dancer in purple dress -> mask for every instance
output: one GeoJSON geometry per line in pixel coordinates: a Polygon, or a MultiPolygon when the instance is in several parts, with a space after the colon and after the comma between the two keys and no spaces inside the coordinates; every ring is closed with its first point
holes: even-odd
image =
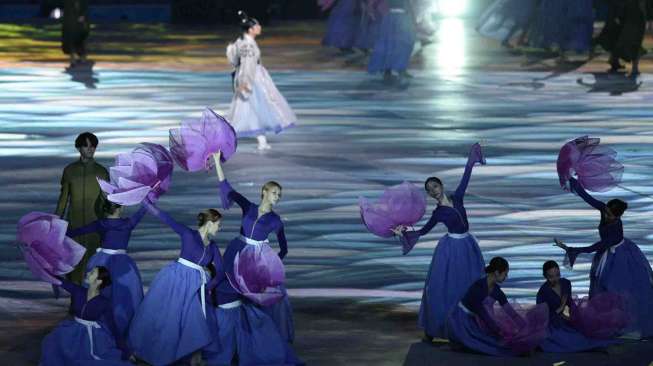
{"type": "Polygon", "coordinates": [[[336,0],[337,2],[333,7],[329,16],[326,33],[322,41],[322,45],[337,48],[344,53],[350,52],[355,43],[361,20],[362,0],[336,0]]]}
{"type": "Polygon", "coordinates": [[[653,318],[649,315],[653,306],[653,271],[646,257],[635,243],[624,237],[621,217],[627,208],[627,203],[616,198],[604,203],[589,195],[576,179],[569,178],[571,192],[576,192],[585,202],[600,212],[601,218],[598,230],[601,241],[587,247],[569,247],[555,238],[556,245],[566,251],[566,259],[572,267],[579,253],[595,253],[592,263],[590,274],[590,299],[597,294],[605,292],[622,294],[632,302],[631,315],[635,318],[631,331],[642,337],[653,337],[653,318]]]}
{"type": "Polygon", "coordinates": [[[131,365],[130,363],[121,361],[121,350],[117,348],[115,340],[109,329],[113,328],[113,314],[110,300],[101,294],[101,290],[111,285],[111,278],[108,270],[104,267],[96,267],[87,273],[86,278],[88,288],[77,285],[60,276],[62,287],[71,294],[71,306],[74,318],[63,321],[43,340],[40,365],[45,366],[83,365],[88,364],[117,365],[131,365]]]}
{"type": "Polygon", "coordinates": [[[543,274],[547,281],[541,286],[537,294],[537,303],[547,303],[549,310],[549,335],[540,345],[543,351],[556,353],[577,352],[604,347],[617,343],[616,341],[603,339],[592,339],[587,337],[572,325],[571,320],[572,313],[577,312],[576,305],[573,299],[571,282],[568,279],[560,277],[560,270],[558,264],[554,261],[546,261],[543,266],[543,274]]]}
{"type": "Polygon", "coordinates": [[[445,322],[448,313],[458,302],[468,287],[482,276],[484,265],[483,257],[475,237],[469,233],[469,225],[466,212],[463,203],[464,195],[470,179],[473,167],[476,163],[485,164],[480,144],[476,143],[472,146],[462,179],[454,194],[450,196],[445,194],[443,185],[440,179],[433,177],[428,178],[425,183],[426,192],[437,201],[437,206],[428,222],[422,229],[414,231],[407,231],[401,227],[396,230],[404,246],[404,253],[408,253],[421,237],[430,232],[439,221],[448,228],[448,233],[440,239],[434,252],[432,261],[426,279],[419,315],[419,325],[425,330],[425,338],[430,340],[434,337],[445,338],[445,322]]]}
{"type": "Polygon", "coordinates": [[[533,351],[546,335],[547,317],[547,308],[543,306],[536,306],[532,312],[538,313],[543,312],[544,318],[534,317],[527,314],[523,319],[508,302],[507,298],[499,286],[507,277],[509,270],[509,264],[503,257],[494,257],[485,269],[486,276],[477,280],[467,289],[462,298],[448,315],[446,323],[448,336],[453,345],[461,345],[474,351],[497,356],[509,356],[528,353],[533,351]],[[501,306],[501,311],[506,317],[502,317],[495,312],[491,305],[497,301],[501,306]]]}
{"type": "Polygon", "coordinates": [[[384,72],[384,81],[392,81],[394,77],[393,71],[404,77],[411,77],[406,71],[408,67],[416,39],[415,19],[415,15],[408,0],[387,0],[389,10],[382,18],[378,36],[368,63],[368,72],[373,73],[384,72]]]}
{"type": "MultiPolygon", "coordinates": [[[[126,346],[129,327],[131,320],[143,297],[143,290],[141,278],[138,268],[126,251],[132,231],[138,224],[146,212],[145,207],[141,207],[135,214],[128,218],[121,218],[122,206],[106,200],[104,204],[104,211],[107,217],[96,221],[90,224],[67,232],[70,237],[92,233],[100,233],[101,241],[101,246],[89,260],[87,266],[87,272],[98,266],[106,267],[110,272],[113,284],[108,290],[107,296],[112,302],[113,315],[116,327],[114,336],[119,340],[118,344],[122,347],[126,346]]],[[[129,356],[129,351],[124,349],[125,354],[129,356]]]]}
{"type": "Polygon", "coordinates": [[[207,303],[206,291],[209,280],[205,267],[215,273],[220,270],[222,264],[219,249],[212,239],[220,229],[221,215],[217,210],[211,209],[198,214],[198,229],[196,230],[179,223],[148,200],[144,200],[144,204],[148,211],[173,229],[181,237],[181,248],[180,257],[161,270],[153,280],[148,291],[132,319],[129,332],[129,342],[136,356],[153,365],[167,365],[179,360],[192,357],[191,363],[196,364],[201,359],[201,351],[212,343],[213,335],[210,329],[210,317],[206,317],[210,307],[207,303]]]}
{"type": "MultiPolygon", "coordinates": [[[[261,202],[258,206],[233,189],[225,177],[221,165],[220,152],[213,156],[220,187],[220,192],[223,208],[229,208],[234,202],[239,205],[242,211],[242,219],[240,231],[240,235],[231,241],[224,253],[225,272],[229,275],[233,274],[233,267],[235,255],[249,245],[253,246],[268,245],[268,236],[275,232],[280,248],[279,256],[282,260],[288,253],[286,237],[284,231],[284,226],[279,215],[272,210],[273,206],[280,200],[282,189],[279,183],[270,181],[263,185],[261,193],[261,202]]],[[[294,328],[292,310],[287,293],[280,302],[262,309],[271,316],[283,337],[288,343],[292,343],[294,339],[294,328]]],[[[224,281],[218,288],[219,294],[237,293],[224,281]]]]}

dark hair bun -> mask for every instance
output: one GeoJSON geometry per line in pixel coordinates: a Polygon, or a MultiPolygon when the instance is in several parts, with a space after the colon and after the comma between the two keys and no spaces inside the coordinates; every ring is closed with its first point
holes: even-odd
{"type": "Polygon", "coordinates": [[[218,210],[214,209],[208,209],[208,210],[201,212],[197,215],[198,225],[198,227],[201,227],[205,225],[208,221],[216,222],[222,219],[222,215],[218,210]]]}
{"type": "Polygon", "coordinates": [[[548,260],[550,261],[546,261],[543,265],[543,276],[546,277],[546,273],[549,272],[547,271],[553,268],[559,268],[559,266],[557,262],[553,260],[548,260]]]}
{"type": "Polygon", "coordinates": [[[507,260],[505,258],[501,257],[496,257],[492,258],[488,266],[485,267],[485,272],[488,273],[492,273],[496,271],[500,272],[500,273],[504,272],[509,269],[509,264],[507,260]]]}

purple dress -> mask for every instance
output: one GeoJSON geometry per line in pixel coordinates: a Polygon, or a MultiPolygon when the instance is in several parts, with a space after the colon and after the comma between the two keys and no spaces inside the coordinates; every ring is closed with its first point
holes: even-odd
{"type": "Polygon", "coordinates": [[[435,249],[425,283],[419,315],[419,324],[428,336],[446,338],[445,323],[448,314],[456,305],[464,294],[467,288],[484,274],[484,262],[483,257],[475,237],[468,232],[469,228],[466,212],[463,203],[464,195],[470,179],[473,166],[475,162],[470,156],[461,181],[451,199],[454,207],[439,206],[434,210],[430,219],[422,229],[415,231],[406,231],[401,238],[403,245],[409,250],[416,244],[420,237],[429,233],[438,222],[442,222],[448,229],[448,233],[440,239],[435,249]]]}
{"type": "Polygon", "coordinates": [[[646,257],[636,244],[623,236],[623,225],[621,219],[617,218],[614,222],[608,223],[605,217],[606,204],[597,200],[586,192],[576,179],[570,178],[570,189],[575,192],[588,204],[601,212],[601,222],[598,228],[601,241],[587,247],[567,248],[567,259],[572,267],[579,253],[595,253],[590,272],[590,299],[594,295],[607,292],[623,295],[630,301],[632,314],[634,320],[632,328],[627,330],[639,332],[643,338],[653,336],[653,317],[650,316],[650,312],[653,307],[653,272],[646,257]]]}
{"type": "Polygon", "coordinates": [[[132,231],[138,224],[146,212],[146,208],[141,207],[135,214],[128,218],[109,218],[98,220],[88,225],[68,231],[67,235],[71,237],[96,232],[100,234],[101,240],[101,247],[88,261],[86,271],[91,271],[94,267],[103,266],[109,270],[113,284],[105,291],[108,298],[112,300],[112,306],[116,328],[115,335],[120,340],[119,344],[125,345],[130,322],[136,310],[143,298],[143,290],[141,277],[138,268],[126,251],[132,231]]]}
{"type": "Polygon", "coordinates": [[[388,0],[389,11],[383,16],[369,61],[368,66],[368,73],[384,72],[389,70],[399,72],[405,71],[408,67],[416,39],[416,33],[413,15],[409,8],[406,0],[388,0]]]}
{"type": "Polygon", "coordinates": [[[87,289],[62,278],[62,287],[71,294],[71,301],[74,318],[64,320],[43,340],[40,365],[45,366],[59,366],[92,364],[115,365],[130,365],[130,363],[121,361],[121,351],[117,346],[110,329],[114,328],[111,301],[101,294],[87,301],[87,289]]]}
{"type": "Polygon", "coordinates": [[[571,282],[565,278],[560,278],[560,296],[551,287],[548,281],[541,286],[537,294],[537,303],[547,303],[549,310],[549,335],[540,345],[543,351],[555,353],[578,352],[608,346],[615,343],[617,341],[593,339],[587,337],[573,327],[569,320],[562,317],[557,311],[562,304],[562,298],[566,296],[566,304],[570,309],[570,313],[575,312],[576,305],[572,297],[572,291],[571,282]]]}
{"type": "MultiPolygon", "coordinates": [[[[242,208],[242,218],[240,232],[240,236],[233,239],[224,252],[224,262],[226,274],[233,274],[234,256],[248,245],[267,245],[268,236],[272,233],[276,234],[280,249],[279,255],[282,260],[287,253],[287,243],[283,223],[278,215],[273,210],[258,218],[258,205],[251,202],[232,188],[226,179],[220,183],[220,194],[223,207],[228,209],[234,201],[242,208]]],[[[283,338],[291,344],[294,339],[294,326],[291,307],[287,293],[281,301],[271,306],[261,308],[271,316],[278,328],[283,338]]],[[[218,287],[218,295],[230,300],[239,298],[239,294],[224,280],[218,287]]]]}
{"type": "Polygon", "coordinates": [[[137,356],[153,365],[167,365],[192,355],[193,352],[203,349],[212,343],[212,334],[210,328],[210,319],[207,315],[210,307],[206,293],[206,289],[211,276],[203,269],[211,264],[218,270],[222,267],[220,252],[214,241],[205,246],[199,232],[177,222],[166,213],[149,203],[144,203],[150,212],[172,228],[181,237],[181,250],[180,257],[162,269],[156,276],[133,318],[129,329],[129,344],[137,356]]]}
{"type": "Polygon", "coordinates": [[[352,48],[355,42],[361,19],[361,0],[337,0],[336,4],[331,11],[328,21],[326,34],[322,41],[323,46],[334,47],[344,49],[352,48]]]}
{"type": "Polygon", "coordinates": [[[489,313],[488,308],[485,304],[487,298],[497,301],[510,316],[518,316],[508,302],[506,296],[497,283],[490,294],[487,284],[487,277],[482,277],[476,281],[467,289],[459,303],[454,306],[446,321],[448,337],[451,341],[462,345],[474,351],[497,356],[509,356],[514,355],[513,351],[502,342],[500,327],[496,322],[493,316],[489,313]],[[485,327],[481,327],[477,318],[481,320],[485,327]]]}

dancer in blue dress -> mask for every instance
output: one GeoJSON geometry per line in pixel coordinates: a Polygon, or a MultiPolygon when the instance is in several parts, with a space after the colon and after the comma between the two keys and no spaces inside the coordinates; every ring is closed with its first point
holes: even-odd
{"type": "Polygon", "coordinates": [[[384,4],[382,0],[364,0],[362,3],[362,14],[359,29],[355,38],[354,46],[367,54],[374,46],[379,34],[382,19],[385,13],[384,4]]]}
{"type": "Polygon", "coordinates": [[[448,312],[458,303],[468,287],[482,276],[484,265],[483,257],[477,242],[473,235],[469,233],[469,224],[463,202],[466,189],[468,185],[473,167],[476,163],[485,164],[480,144],[476,143],[472,146],[462,179],[454,194],[449,196],[444,193],[444,188],[440,179],[433,177],[428,178],[425,183],[425,188],[429,195],[437,200],[437,206],[428,222],[422,229],[414,231],[405,231],[405,228],[398,228],[395,232],[400,235],[404,248],[404,254],[411,250],[420,238],[430,232],[439,221],[447,227],[448,233],[440,239],[435,249],[426,280],[419,315],[419,325],[424,329],[426,339],[430,340],[434,337],[446,338],[445,323],[448,312]]]}
{"type": "Polygon", "coordinates": [[[574,328],[570,321],[571,313],[576,312],[576,305],[573,299],[571,282],[568,279],[560,277],[560,270],[558,264],[554,261],[546,261],[543,266],[543,274],[547,281],[540,288],[537,294],[537,303],[547,303],[549,310],[549,335],[540,345],[543,351],[556,353],[577,352],[604,347],[617,343],[613,340],[592,339],[585,336],[578,330],[574,328]]]}
{"type": "Polygon", "coordinates": [[[622,294],[632,302],[632,315],[635,319],[631,331],[642,337],[653,337],[653,318],[649,315],[653,307],[653,271],[646,257],[635,243],[624,237],[621,217],[627,208],[627,203],[618,199],[612,199],[606,204],[590,196],[576,179],[570,178],[570,189],[576,193],[587,203],[600,212],[601,218],[598,230],[601,241],[587,247],[569,247],[557,239],[555,244],[566,251],[567,259],[572,267],[579,253],[595,253],[592,263],[590,274],[590,298],[596,294],[607,292],[622,294]]]}
{"type": "Polygon", "coordinates": [[[337,48],[344,53],[350,52],[355,43],[361,20],[361,0],[335,0],[337,1],[330,13],[327,25],[327,31],[322,41],[322,45],[337,48]]]}
{"type": "Polygon", "coordinates": [[[479,19],[476,29],[479,33],[487,37],[503,41],[502,46],[510,48],[510,40],[521,30],[520,44],[524,41],[534,14],[538,7],[540,0],[495,0],[484,12],[479,19]]]}
{"type": "MultiPolygon", "coordinates": [[[[108,217],[67,232],[69,238],[96,232],[100,234],[101,240],[101,246],[89,260],[87,264],[87,272],[98,266],[106,267],[111,275],[113,286],[109,287],[107,297],[111,299],[114,319],[116,327],[115,335],[121,348],[127,346],[127,335],[130,323],[136,310],[143,298],[143,288],[140,273],[135,263],[126,251],[132,232],[146,213],[146,209],[142,207],[133,215],[128,218],[121,218],[122,206],[106,200],[104,204],[104,211],[108,217]]],[[[124,351],[128,356],[130,352],[125,347],[124,351]]]]}
{"type": "Polygon", "coordinates": [[[131,365],[130,363],[121,361],[121,350],[117,347],[115,339],[110,329],[114,327],[113,323],[113,314],[110,300],[101,294],[101,290],[111,285],[111,277],[108,269],[101,267],[96,267],[86,273],[86,280],[88,288],[77,285],[61,277],[62,287],[71,294],[71,306],[74,318],[63,321],[43,340],[40,365],[45,366],[59,366],[92,364],[113,365],[131,365]]]}
{"type": "Polygon", "coordinates": [[[136,356],[153,365],[168,365],[180,360],[192,357],[192,363],[197,362],[201,357],[201,350],[212,343],[213,337],[210,328],[210,321],[207,315],[210,305],[207,304],[206,291],[209,280],[205,267],[215,273],[222,267],[221,257],[218,247],[212,239],[219,230],[222,216],[217,210],[211,209],[198,214],[198,229],[195,230],[179,223],[152,203],[146,200],[144,204],[148,211],[172,228],[181,237],[181,248],[180,257],[161,270],[152,281],[150,288],[136,312],[130,325],[129,342],[136,356]]]}
{"type": "MultiPolygon", "coordinates": [[[[280,249],[279,256],[282,260],[288,252],[283,222],[277,213],[271,210],[281,197],[281,187],[278,182],[270,181],[264,184],[261,191],[261,203],[257,206],[232,188],[225,178],[220,161],[220,152],[213,156],[220,187],[220,192],[223,208],[229,208],[234,202],[239,205],[242,211],[242,219],[240,231],[240,235],[232,240],[225,251],[223,260],[226,274],[232,275],[235,255],[249,245],[259,246],[268,244],[268,236],[275,232],[280,249]]],[[[292,343],[294,339],[294,325],[291,305],[286,293],[282,300],[275,304],[267,307],[261,307],[265,312],[272,317],[282,336],[288,343],[292,343]]],[[[218,288],[218,294],[237,294],[232,287],[223,281],[218,288]]]]}
{"type": "Polygon", "coordinates": [[[415,16],[408,0],[387,0],[389,9],[382,19],[378,37],[368,63],[368,73],[374,73],[383,72],[385,81],[391,81],[394,77],[392,71],[397,72],[400,76],[411,77],[406,71],[408,67],[416,39],[415,16]]]}
{"type": "Polygon", "coordinates": [[[592,44],[593,23],[594,21],[592,0],[542,0],[538,9],[537,16],[534,22],[533,27],[529,36],[529,41],[533,47],[548,49],[557,49],[560,57],[560,61],[565,61],[565,52],[570,51],[574,51],[580,53],[589,51],[592,44]]]}

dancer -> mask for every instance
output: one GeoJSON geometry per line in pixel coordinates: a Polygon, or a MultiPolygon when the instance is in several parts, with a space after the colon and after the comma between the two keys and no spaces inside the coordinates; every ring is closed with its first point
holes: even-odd
{"type": "Polygon", "coordinates": [[[359,28],[355,39],[354,46],[363,51],[366,55],[373,48],[375,43],[378,38],[380,28],[383,17],[388,10],[384,0],[366,0],[361,4],[362,14],[359,28]]]}
{"type": "Polygon", "coordinates": [[[58,278],[62,281],[62,287],[71,294],[74,318],[62,321],[43,341],[42,346],[40,365],[45,366],[54,366],[88,364],[96,363],[105,365],[132,365],[128,362],[121,362],[121,352],[117,347],[113,336],[109,330],[112,326],[112,316],[111,301],[101,294],[101,290],[111,285],[111,277],[108,269],[104,267],[95,267],[85,275],[88,288],[80,286],[62,277],[58,278]]]}
{"type": "Polygon", "coordinates": [[[146,208],[142,207],[133,215],[128,218],[120,218],[124,207],[106,200],[104,204],[104,212],[107,216],[90,224],[67,232],[67,236],[74,237],[94,232],[101,234],[101,246],[88,262],[87,271],[100,266],[108,269],[114,285],[109,288],[110,292],[107,297],[112,300],[112,310],[116,328],[114,333],[119,345],[127,355],[131,354],[127,348],[127,336],[131,320],[143,297],[143,288],[140,273],[135,263],[126,251],[132,231],[138,224],[146,212],[146,208]]]}
{"type": "Polygon", "coordinates": [[[476,143],[472,146],[461,182],[452,196],[445,195],[442,181],[435,177],[429,177],[425,183],[426,192],[437,201],[437,206],[428,222],[422,229],[415,231],[407,231],[402,227],[396,228],[395,233],[401,236],[405,254],[415,245],[420,237],[425,235],[432,230],[438,222],[442,222],[448,229],[448,233],[440,239],[434,252],[432,261],[426,278],[419,316],[419,326],[425,330],[425,339],[430,341],[434,337],[446,338],[445,327],[446,316],[461,298],[468,287],[482,276],[484,265],[482,254],[475,238],[468,232],[469,228],[466,211],[463,204],[464,195],[471,176],[472,168],[476,163],[485,164],[480,144],[476,143]]]}
{"type": "Polygon", "coordinates": [[[403,77],[411,77],[405,70],[408,68],[415,42],[416,35],[415,24],[415,17],[408,0],[387,0],[389,11],[382,19],[378,37],[374,45],[373,51],[368,64],[368,73],[384,72],[384,81],[388,82],[394,79],[392,72],[396,72],[403,77]]]}
{"type": "Polygon", "coordinates": [[[62,40],[62,49],[64,53],[69,55],[70,61],[70,67],[73,67],[80,63],[86,62],[86,41],[90,32],[90,25],[87,18],[88,3],[87,0],[63,0],[63,7],[62,40]]]}
{"type": "Polygon", "coordinates": [[[624,237],[621,217],[628,207],[627,203],[619,199],[613,199],[604,203],[589,195],[576,179],[570,177],[569,181],[571,191],[576,193],[587,203],[600,212],[601,217],[598,229],[601,241],[587,247],[569,247],[561,241],[555,239],[556,245],[566,251],[566,259],[572,267],[579,253],[595,253],[590,272],[590,299],[596,294],[607,292],[625,295],[632,303],[632,314],[635,320],[631,330],[635,332],[634,336],[647,337],[653,336],[653,318],[649,314],[653,306],[653,271],[646,257],[635,243],[624,237]]]}
{"type": "Polygon", "coordinates": [[[596,339],[592,339],[585,336],[571,324],[571,315],[579,311],[573,298],[571,282],[568,279],[560,277],[560,270],[558,264],[554,261],[546,261],[543,266],[543,275],[546,279],[546,282],[542,284],[537,294],[537,303],[547,303],[549,310],[549,335],[540,345],[543,351],[548,352],[560,353],[569,352],[577,352],[604,347],[617,343],[615,340],[596,339]]]}
{"type": "MultiPolygon", "coordinates": [[[[108,180],[110,175],[107,170],[93,159],[95,151],[98,145],[98,138],[90,132],[84,132],[76,137],[75,146],[80,154],[79,160],[65,167],[61,180],[61,190],[55,213],[63,219],[66,212],[65,218],[69,223],[69,229],[73,230],[79,227],[87,225],[102,217],[102,208],[103,199],[97,178],[108,180]]],[[[100,236],[96,233],[90,233],[77,238],[77,242],[87,248],[83,259],[77,266],[74,271],[68,274],[67,278],[76,284],[81,284],[87,265],[87,261],[96,251],[100,243],[100,236]]]]}
{"type": "MultiPolygon", "coordinates": [[[[268,236],[274,232],[277,238],[280,249],[279,256],[282,260],[288,253],[283,223],[277,213],[273,211],[273,207],[281,198],[282,189],[279,183],[272,181],[265,183],[261,190],[261,201],[259,205],[252,203],[239,193],[234,190],[226,179],[221,166],[219,151],[213,157],[220,188],[220,192],[223,208],[229,208],[234,201],[239,205],[242,211],[242,219],[240,231],[240,235],[231,241],[224,253],[225,272],[230,276],[233,272],[233,266],[235,255],[249,245],[257,246],[268,245],[268,236]]],[[[291,344],[294,339],[294,329],[292,309],[286,293],[281,301],[271,306],[261,308],[271,316],[278,328],[284,340],[291,344]]],[[[231,286],[224,282],[217,288],[221,297],[225,294],[236,294],[231,286]]]]}
{"type": "MultiPolygon", "coordinates": [[[[330,47],[337,47],[343,54],[352,52],[352,48],[356,42],[360,27],[363,8],[362,0],[334,0],[337,2],[331,11],[328,19],[327,30],[325,35],[322,41],[322,45],[330,47]]],[[[330,1],[321,8],[324,10],[333,5],[333,1],[330,1]]]]}
{"type": "Polygon", "coordinates": [[[486,276],[477,280],[469,287],[459,303],[452,310],[446,321],[449,338],[455,345],[461,345],[474,351],[497,356],[508,356],[532,352],[546,335],[547,317],[548,310],[546,306],[537,306],[524,319],[513,309],[499,285],[506,279],[509,271],[509,264],[503,257],[494,257],[485,269],[486,276]],[[507,318],[502,318],[491,309],[490,305],[496,301],[500,303],[507,318]],[[545,316],[532,316],[541,313],[545,316]]]}
{"type": "Polygon", "coordinates": [[[639,75],[639,61],[642,55],[646,52],[642,47],[647,23],[647,19],[653,11],[651,2],[644,0],[627,0],[620,2],[610,2],[608,6],[608,17],[604,27],[594,42],[610,53],[609,63],[611,67],[609,72],[616,72],[622,67],[619,63],[620,59],[632,63],[630,77],[635,77],[639,75]]]}
{"type": "Polygon", "coordinates": [[[487,37],[493,38],[501,40],[501,45],[507,48],[511,48],[510,40],[514,37],[514,35],[521,31],[519,44],[523,44],[527,33],[530,27],[530,23],[533,15],[539,5],[540,0],[495,0],[480,17],[476,29],[481,34],[487,37]]]}
{"type": "Polygon", "coordinates": [[[212,239],[220,229],[222,216],[217,210],[209,209],[198,214],[198,229],[194,230],[176,221],[147,199],[143,203],[150,213],[172,228],[181,237],[181,248],[180,257],[161,270],[153,280],[148,292],[136,312],[130,325],[129,342],[136,356],[153,365],[167,365],[179,360],[191,358],[191,365],[200,362],[202,349],[210,345],[212,341],[212,334],[210,328],[210,319],[206,316],[209,306],[206,302],[207,275],[204,267],[208,267],[213,273],[214,278],[222,266],[219,249],[212,239]]]}
{"type": "Polygon", "coordinates": [[[241,28],[243,32],[240,38],[227,47],[227,56],[231,64],[235,67],[234,80],[234,93],[227,119],[233,126],[239,136],[257,136],[258,150],[266,150],[270,148],[265,134],[271,132],[277,134],[286,128],[293,126],[297,119],[287,102],[277,89],[266,69],[261,63],[261,54],[255,39],[263,31],[257,19],[249,18],[244,12],[239,11],[241,28]]]}

